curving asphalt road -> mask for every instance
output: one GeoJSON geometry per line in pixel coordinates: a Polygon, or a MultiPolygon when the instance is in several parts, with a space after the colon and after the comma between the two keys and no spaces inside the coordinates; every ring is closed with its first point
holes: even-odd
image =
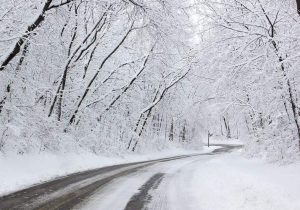
{"type": "MultiPolygon", "coordinates": [[[[168,161],[198,156],[211,155],[215,155],[229,152],[242,147],[243,146],[231,145],[225,145],[219,144],[211,146],[221,146],[221,148],[216,149],[212,152],[194,155],[185,155],[149,161],[118,165],[101,168],[73,174],[63,177],[16,192],[0,198],[0,210],[64,210],[71,209],[93,194],[97,190],[102,188],[114,180],[136,172],[141,169],[157,164],[168,161]]],[[[148,191],[157,187],[165,174],[159,173],[154,175],[139,189],[139,193],[133,196],[128,203],[125,210],[139,210],[143,208],[151,198],[149,198],[148,191]]]]}

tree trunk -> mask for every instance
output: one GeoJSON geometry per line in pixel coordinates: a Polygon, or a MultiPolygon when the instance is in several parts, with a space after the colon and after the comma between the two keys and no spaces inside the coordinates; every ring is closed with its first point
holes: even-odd
{"type": "Polygon", "coordinates": [[[174,123],[172,118],[171,125],[169,133],[169,141],[173,141],[174,139],[174,123]]]}
{"type": "Polygon", "coordinates": [[[223,119],[226,131],[226,136],[227,138],[231,138],[231,133],[229,123],[223,115],[223,119]]]}

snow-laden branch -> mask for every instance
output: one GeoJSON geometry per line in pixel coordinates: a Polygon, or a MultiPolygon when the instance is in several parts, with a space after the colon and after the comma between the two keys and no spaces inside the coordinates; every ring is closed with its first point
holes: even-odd
{"type": "Polygon", "coordinates": [[[46,12],[49,8],[52,2],[52,0],[47,0],[44,5],[39,15],[32,24],[28,26],[26,31],[25,32],[19,39],[15,44],[6,57],[1,61],[0,62],[0,71],[3,71],[5,68],[10,62],[10,61],[18,55],[21,49],[21,48],[25,42],[25,41],[34,30],[44,21],[45,17],[44,17],[46,12]]]}
{"type": "Polygon", "coordinates": [[[166,87],[161,94],[156,100],[143,110],[142,110],[141,114],[143,114],[150,110],[154,107],[162,100],[165,95],[172,87],[178,83],[183,79],[184,79],[189,72],[190,72],[191,68],[189,68],[185,73],[180,76],[179,75],[176,79],[175,77],[174,80],[167,86],[166,87]]]}
{"type": "Polygon", "coordinates": [[[65,5],[75,0],[66,0],[65,2],[59,3],[61,4],[51,6],[53,0],[46,0],[43,7],[41,11],[33,23],[27,27],[26,31],[23,34],[14,45],[7,55],[8,56],[5,56],[3,60],[0,61],[0,71],[3,71],[12,60],[20,53],[21,49],[26,41],[32,33],[34,31],[38,28],[45,19],[45,16],[46,12],[53,8],[57,8],[57,7],[65,5]]]}
{"type": "MultiPolygon", "coordinates": [[[[133,0],[128,0],[128,2],[129,2],[135,6],[145,11],[145,10],[144,6],[143,6],[135,1],[133,0]]],[[[124,1],[126,0],[122,0],[124,1]]]]}
{"type": "MultiPolygon", "coordinates": [[[[82,54],[81,52],[88,48],[85,48],[82,50],[83,47],[92,35],[93,34],[95,34],[96,37],[99,31],[101,31],[106,22],[107,14],[110,8],[110,5],[107,10],[106,10],[98,21],[90,31],[83,39],[80,43],[68,58],[64,67],[64,71],[60,79],[60,82],[57,88],[55,97],[50,108],[50,110],[48,115],[49,117],[52,115],[56,102],[57,104],[58,97],[62,98],[63,96],[64,88],[67,76],[69,69],[70,66],[74,59],[75,60],[76,60],[76,55],[78,59],[82,56],[82,54]]],[[[90,44],[86,47],[90,47],[92,45],[90,44]]]]}
{"type": "Polygon", "coordinates": [[[123,44],[128,37],[131,32],[132,32],[133,28],[134,22],[133,22],[130,27],[130,28],[127,32],[123,37],[122,39],[114,49],[105,57],[97,71],[92,78],[88,84],[83,94],[79,100],[77,107],[72,116],[69,122],[69,125],[71,125],[75,120],[77,114],[83,102],[91,89],[91,87],[98,76],[100,72],[109,59],[112,57],[123,44]]]}
{"type": "Polygon", "coordinates": [[[49,7],[48,10],[55,8],[57,8],[68,4],[75,1],[76,0],[64,0],[66,1],[62,1],[62,2],[58,4],[54,4],[49,7]]]}
{"type": "Polygon", "coordinates": [[[138,78],[146,68],[147,64],[149,60],[149,58],[153,51],[155,46],[155,43],[147,57],[145,58],[142,68],[135,74],[127,85],[122,88],[122,92],[113,100],[105,110],[105,111],[109,111],[114,105],[121,97],[121,96],[125,94],[132,85],[138,78]]]}

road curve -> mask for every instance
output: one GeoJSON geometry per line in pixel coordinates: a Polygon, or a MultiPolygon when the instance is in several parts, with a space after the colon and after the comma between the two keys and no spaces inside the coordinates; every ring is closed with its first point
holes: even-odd
{"type": "MultiPolygon", "coordinates": [[[[197,156],[210,155],[214,155],[229,152],[235,149],[241,148],[241,146],[233,145],[226,145],[218,144],[213,146],[222,146],[222,147],[213,151],[214,152],[192,155],[185,155],[148,161],[133,163],[110,166],[92,170],[76,173],[47,182],[1,197],[0,198],[0,210],[30,210],[34,209],[43,210],[60,210],[71,209],[94,193],[97,190],[105,186],[113,180],[135,172],[141,169],[158,163],[197,156]]],[[[140,202],[151,186],[152,186],[163,177],[163,174],[157,174],[144,185],[141,187],[141,193],[133,197],[129,202],[126,209],[129,209],[135,206],[144,205],[140,202]]]]}

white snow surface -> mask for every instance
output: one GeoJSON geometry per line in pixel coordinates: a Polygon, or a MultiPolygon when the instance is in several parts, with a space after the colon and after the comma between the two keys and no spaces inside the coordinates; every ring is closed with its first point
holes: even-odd
{"type": "MultiPolygon", "coordinates": [[[[213,136],[211,137],[210,138],[210,144],[222,144],[239,145],[244,145],[245,142],[243,140],[237,139],[231,138],[233,139],[229,139],[223,136],[213,136]]],[[[205,141],[203,140],[203,144],[207,145],[207,140],[205,141]]],[[[204,139],[206,138],[202,138],[204,139]]]]}
{"type": "Polygon", "coordinates": [[[29,187],[33,185],[47,181],[73,173],[98,168],[113,165],[150,160],[181,155],[194,154],[209,152],[217,147],[206,148],[199,150],[186,150],[174,147],[170,149],[157,152],[148,153],[144,155],[140,154],[128,154],[120,156],[102,156],[90,153],[83,154],[69,153],[63,155],[50,153],[30,154],[18,155],[0,156],[0,196],[29,187]]]}
{"type": "Polygon", "coordinates": [[[155,165],[142,171],[117,180],[95,194],[77,209],[88,210],[105,210],[103,209],[117,210],[124,209],[127,203],[130,199],[149,178],[158,172],[165,173],[164,179],[157,189],[153,189],[150,193],[152,199],[146,208],[152,210],[248,210],[300,210],[300,164],[282,165],[270,164],[258,159],[247,159],[242,156],[240,151],[232,153],[220,155],[195,157],[173,161],[155,165]]]}
{"type": "Polygon", "coordinates": [[[217,156],[201,161],[196,162],[183,168],[175,175],[169,177],[161,186],[157,193],[159,196],[154,200],[153,204],[159,203],[162,199],[160,198],[165,196],[168,209],[176,210],[183,209],[189,209],[194,210],[198,209],[209,210],[282,210],[300,210],[300,204],[299,198],[300,194],[300,164],[282,166],[267,164],[259,160],[249,160],[242,157],[237,153],[220,156],[217,156]]]}

